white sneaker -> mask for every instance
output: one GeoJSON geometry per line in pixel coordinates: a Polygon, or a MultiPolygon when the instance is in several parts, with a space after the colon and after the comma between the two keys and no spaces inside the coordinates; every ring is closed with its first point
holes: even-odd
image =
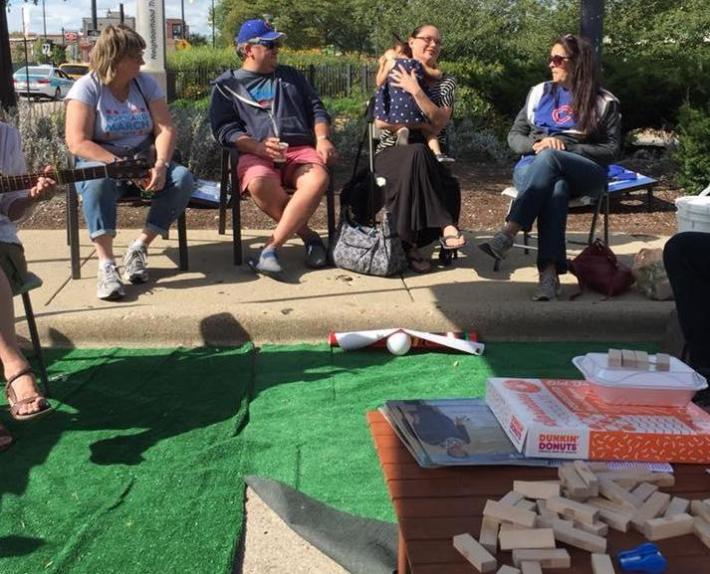
{"type": "Polygon", "coordinates": [[[100,266],[98,271],[97,286],[97,298],[104,300],[118,300],[124,297],[125,293],[124,288],[119,275],[118,269],[115,264],[112,262],[100,266]]]}
{"type": "Polygon", "coordinates": [[[133,284],[138,284],[147,282],[149,277],[147,269],[147,251],[145,246],[137,247],[130,246],[126,252],[123,259],[124,273],[124,279],[133,284]]]}

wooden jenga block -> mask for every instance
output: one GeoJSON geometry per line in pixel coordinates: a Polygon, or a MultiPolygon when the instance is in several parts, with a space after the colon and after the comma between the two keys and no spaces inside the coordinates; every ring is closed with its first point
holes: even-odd
{"type": "Polygon", "coordinates": [[[596,508],[610,510],[618,513],[631,515],[635,513],[638,507],[634,506],[627,502],[622,503],[611,501],[605,498],[590,498],[584,503],[596,508]]]}
{"type": "Polygon", "coordinates": [[[540,562],[528,561],[522,561],[521,564],[521,570],[522,574],[543,574],[542,568],[540,562]]]}
{"type": "Polygon", "coordinates": [[[517,568],[512,567],[507,565],[502,565],[496,573],[497,574],[521,574],[521,571],[517,568]]]}
{"type": "Polygon", "coordinates": [[[537,507],[536,503],[532,501],[528,500],[522,500],[513,505],[517,508],[519,508],[535,512],[537,507]]]}
{"type": "Polygon", "coordinates": [[[516,480],[514,483],[514,491],[528,498],[535,499],[546,499],[560,495],[560,481],[520,481],[516,480]]]}
{"type": "Polygon", "coordinates": [[[694,518],[689,514],[685,513],[681,513],[668,518],[659,518],[648,520],[643,524],[642,532],[649,540],[653,541],[685,535],[693,532],[694,524],[694,518]]]}
{"type": "Polygon", "coordinates": [[[598,521],[592,524],[588,524],[580,521],[574,521],[573,526],[577,528],[598,536],[607,536],[609,528],[608,524],[604,522],[598,521]]]}
{"type": "Polygon", "coordinates": [[[481,573],[494,572],[497,568],[497,560],[468,533],[453,536],[453,545],[455,549],[481,573]]]}
{"type": "Polygon", "coordinates": [[[687,499],[679,497],[673,497],[670,502],[663,515],[663,518],[670,518],[676,515],[687,513],[691,502],[687,499]]]}
{"type": "Polygon", "coordinates": [[[571,564],[571,559],[567,549],[550,549],[544,550],[536,549],[517,549],[512,551],[512,558],[515,566],[519,566],[524,561],[530,561],[539,562],[542,568],[548,569],[557,569],[570,568],[571,564]]]}
{"type": "Polygon", "coordinates": [[[657,371],[669,371],[670,369],[671,358],[669,354],[663,353],[657,353],[655,356],[655,366],[657,371]]]}
{"type": "Polygon", "coordinates": [[[710,522],[707,521],[700,517],[694,517],[694,532],[699,539],[710,549],[710,522]]]}
{"type": "Polygon", "coordinates": [[[599,520],[605,522],[609,527],[622,532],[627,532],[632,517],[632,513],[623,509],[614,503],[605,499],[597,498],[599,499],[589,499],[586,503],[599,509],[599,520]]]}
{"type": "Polygon", "coordinates": [[[627,503],[632,506],[635,506],[637,499],[628,491],[611,480],[602,478],[599,482],[599,490],[600,494],[612,501],[621,504],[627,503]]]}
{"type": "Polygon", "coordinates": [[[566,511],[571,512],[574,519],[585,522],[589,524],[594,524],[599,513],[597,508],[575,501],[562,497],[554,497],[546,500],[546,505],[549,510],[562,514],[566,511]]]}
{"type": "Polygon", "coordinates": [[[643,351],[635,351],[636,368],[642,370],[649,370],[649,357],[647,352],[643,351]]]}
{"type": "Polygon", "coordinates": [[[577,472],[592,493],[591,496],[597,496],[599,480],[594,472],[593,472],[585,461],[577,460],[573,463],[577,472]]]}
{"type": "MultiPolygon", "coordinates": [[[[500,524],[499,533],[516,530],[520,530],[527,529],[527,527],[524,527],[516,524],[505,522],[500,524]]],[[[488,517],[483,517],[486,518],[488,517]]]]}
{"type": "Polygon", "coordinates": [[[556,522],[553,526],[554,534],[556,540],[587,551],[597,553],[606,553],[607,541],[605,538],[571,527],[556,522]]]}
{"type": "Polygon", "coordinates": [[[635,506],[641,506],[649,496],[658,490],[658,486],[654,484],[644,482],[639,485],[631,491],[631,495],[635,498],[635,506]]]}
{"type": "Polygon", "coordinates": [[[479,538],[479,543],[494,556],[497,551],[497,543],[500,524],[498,521],[490,517],[484,516],[482,520],[481,528],[479,538]]]}
{"type": "Polygon", "coordinates": [[[604,554],[593,553],[591,556],[591,563],[593,574],[615,574],[615,570],[611,559],[608,554],[604,554]]]}
{"type": "Polygon", "coordinates": [[[617,349],[609,349],[607,355],[607,364],[609,368],[622,368],[622,354],[621,350],[617,349]]]}
{"type": "Polygon", "coordinates": [[[541,529],[531,529],[509,530],[500,533],[499,541],[501,550],[510,550],[518,548],[555,548],[555,540],[552,528],[543,528],[541,529]]]}
{"type": "Polygon", "coordinates": [[[690,511],[692,515],[701,517],[705,521],[710,523],[710,504],[707,503],[701,500],[692,500],[690,507],[690,511]]]}
{"type": "Polygon", "coordinates": [[[594,461],[588,461],[587,464],[591,471],[595,473],[604,472],[609,470],[609,466],[606,462],[594,461]]]}
{"type": "Polygon", "coordinates": [[[635,351],[631,350],[622,349],[621,354],[622,352],[622,367],[626,369],[636,369],[636,356],[635,351]]]}
{"type": "Polygon", "coordinates": [[[643,471],[631,471],[626,470],[622,471],[607,471],[596,473],[599,480],[606,479],[618,482],[626,480],[637,483],[644,482],[655,484],[660,487],[672,487],[675,483],[675,479],[674,475],[670,473],[643,471]]]}
{"type": "Polygon", "coordinates": [[[483,515],[488,516],[502,522],[510,522],[531,528],[535,525],[536,513],[492,500],[488,500],[484,508],[483,515]]]}
{"type": "Polygon", "coordinates": [[[670,501],[670,495],[662,492],[656,492],[650,496],[644,504],[637,509],[637,510],[633,515],[631,521],[635,528],[642,532],[643,526],[646,521],[655,518],[664,512],[670,501]]]}
{"type": "Polygon", "coordinates": [[[499,498],[499,502],[513,506],[518,502],[524,498],[524,495],[514,491],[510,491],[500,499],[499,498]]]}
{"type": "Polygon", "coordinates": [[[559,467],[558,472],[562,487],[564,487],[572,497],[578,497],[591,496],[588,486],[583,480],[572,463],[566,463],[559,467]]]}
{"type": "Polygon", "coordinates": [[[546,518],[542,516],[538,516],[536,522],[536,526],[539,528],[553,528],[555,524],[568,525],[566,526],[574,527],[574,521],[571,519],[560,519],[555,513],[554,518],[546,518]]]}

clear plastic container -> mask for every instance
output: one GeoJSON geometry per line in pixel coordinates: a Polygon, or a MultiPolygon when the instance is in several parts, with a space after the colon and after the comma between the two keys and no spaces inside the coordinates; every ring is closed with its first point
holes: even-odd
{"type": "Polygon", "coordinates": [[[589,353],[585,355],[573,358],[572,362],[580,371],[588,382],[593,385],[597,394],[604,402],[617,405],[685,406],[690,402],[697,391],[707,388],[708,384],[705,379],[690,367],[672,356],[669,371],[655,370],[654,357],[650,356],[650,370],[609,367],[606,353],[589,353]]]}

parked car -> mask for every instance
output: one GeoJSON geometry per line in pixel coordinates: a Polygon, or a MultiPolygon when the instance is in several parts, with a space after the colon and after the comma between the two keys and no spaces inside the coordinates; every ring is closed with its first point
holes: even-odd
{"type": "Polygon", "coordinates": [[[72,86],[74,81],[62,71],[55,67],[50,65],[44,66],[35,66],[23,67],[19,69],[13,74],[14,86],[16,93],[21,96],[38,97],[46,97],[58,100],[63,98],[72,86]]]}
{"type": "Polygon", "coordinates": [[[89,72],[89,65],[86,63],[74,62],[72,63],[63,63],[59,65],[59,69],[69,76],[71,78],[75,80],[78,79],[89,72]]]}

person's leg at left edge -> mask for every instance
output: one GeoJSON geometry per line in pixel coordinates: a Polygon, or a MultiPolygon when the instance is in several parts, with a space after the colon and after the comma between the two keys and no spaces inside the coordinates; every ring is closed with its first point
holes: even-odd
{"type": "Polygon", "coordinates": [[[12,417],[17,420],[28,420],[45,414],[51,410],[51,406],[39,391],[34,373],[19,347],[15,331],[15,322],[13,300],[13,284],[17,288],[21,285],[26,272],[26,265],[21,245],[2,243],[0,247],[0,354],[5,380],[6,395],[12,417]]]}
{"type": "Polygon", "coordinates": [[[147,249],[157,235],[166,233],[172,223],[177,219],[187,206],[194,189],[194,178],[187,168],[179,164],[171,163],[167,169],[166,182],[164,189],[156,191],[153,195],[145,226],[138,238],[128,247],[123,260],[125,280],[135,284],[148,282],[147,259],[147,249]]]}

